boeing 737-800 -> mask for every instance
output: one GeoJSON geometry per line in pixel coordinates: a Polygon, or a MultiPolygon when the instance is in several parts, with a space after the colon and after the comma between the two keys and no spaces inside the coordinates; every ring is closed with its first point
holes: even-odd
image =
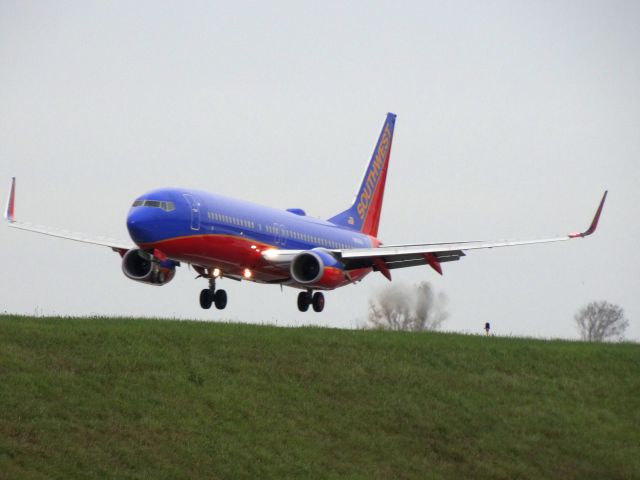
{"type": "Polygon", "coordinates": [[[392,269],[427,265],[442,275],[442,263],[460,260],[469,250],[561,241],[585,237],[595,232],[606,198],[605,192],[590,226],[586,231],[551,238],[517,241],[478,241],[392,245],[383,245],[377,237],[396,116],[389,112],[352,205],[344,211],[326,220],[309,217],[300,209],[281,210],[198,190],[179,188],[163,188],[148,192],[135,199],[128,214],[127,227],[133,244],[126,244],[72,234],[15,220],[15,177],[12,181],[5,217],[11,227],[77,241],[110,247],[122,256],[122,272],[130,279],[156,286],[170,282],[181,263],[190,264],[209,285],[200,292],[199,300],[202,308],[207,309],[213,304],[223,310],[227,304],[226,290],[216,289],[216,279],[224,278],[290,286],[301,290],[297,299],[298,309],[304,312],[311,306],[317,313],[324,309],[323,292],[358,282],[374,270],[391,280],[392,269]]]}

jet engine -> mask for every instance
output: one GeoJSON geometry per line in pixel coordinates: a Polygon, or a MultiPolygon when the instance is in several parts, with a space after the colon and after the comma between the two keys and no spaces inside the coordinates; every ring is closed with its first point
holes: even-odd
{"type": "Polygon", "coordinates": [[[328,252],[322,249],[315,249],[303,252],[295,256],[291,262],[290,269],[291,277],[298,283],[312,287],[330,289],[336,288],[347,281],[344,271],[343,265],[332,255],[328,252]]]}
{"type": "Polygon", "coordinates": [[[175,268],[177,263],[172,260],[161,260],[150,253],[140,249],[130,249],[124,255],[122,261],[122,270],[125,276],[133,280],[148,284],[160,286],[165,284],[172,280],[175,274],[175,268]]]}

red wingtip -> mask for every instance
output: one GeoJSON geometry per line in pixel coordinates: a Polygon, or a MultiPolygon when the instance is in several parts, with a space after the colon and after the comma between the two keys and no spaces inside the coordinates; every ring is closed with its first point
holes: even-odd
{"type": "Polygon", "coordinates": [[[14,208],[15,200],[15,181],[16,181],[15,177],[12,177],[10,192],[5,213],[5,219],[11,223],[15,222],[14,208]]]}
{"type": "Polygon", "coordinates": [[[568,236],[571,238],[585,237],[592,234],[596,231],[598,224],[604,205],[608,192],[609,191],[605,191],[598,208],[590,226],[586,231],[579,233],[573,233],[568,236]]]}

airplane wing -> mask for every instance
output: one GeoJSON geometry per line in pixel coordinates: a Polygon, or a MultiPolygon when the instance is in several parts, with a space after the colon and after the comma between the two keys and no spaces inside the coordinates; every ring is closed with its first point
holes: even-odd
{"type": "Polygon", "coordinates": [[[458,260],[465,255],[466,251],[482,249],[534,244],[565,241],[588,236],[595,232],[601,215],[608,192],[605,191],[595,215],[588,229],[583,232],[564,235],[551,238],[528,240],[510,240],[476,241],[395,245],[384,245],[377,248],[345,249],[331,252],[344,264],[346,269],[371,267],[391,279],[389,271],[393,269],[427,264],[442,275],[441,263],[458,260]]]}
{"type": "Polygon", "coordinates": [[[27,222],[20,222],[15,219],[15,188],[16,180],[13,176],[8,202],[5,212],[5,219],[10,227],[74,241],[91,244],[109,247],[122,255],[131,248],[136,248],[126,242],[105,237],[91,237],[81,233],[38,225],[27,222]]]}
{"type": "MultiPolygon", "coordinates": [[[[390,270],[400,268],[422,265],[428,265],[442,276],[442,262],[456,261],[465,256],[467,251],[492,248],[545,243],[565,241],[589,236],[595,232],[601,215],[608,192],[605,191],[595,215],[588,229],[582,232],[569,234],[550,238],[527,240],[509,240],[475,241],[394,245],[384,245],[374,248],[332,249],[325,249],[343,264],[345,271],[361,268],[372,268],[376,271],[380,271],[385,277],[391,280],[390,270]]],[[[289,266],[295,257],[304,250],[284,250],[270,249],[263,252],[263,258],[271,263],[280,265],[284,268],[289,266]]]]}

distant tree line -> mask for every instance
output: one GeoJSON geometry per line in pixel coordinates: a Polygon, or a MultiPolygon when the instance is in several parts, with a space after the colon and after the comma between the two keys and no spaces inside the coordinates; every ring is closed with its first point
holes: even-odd
{"type": "MultiPolygon", "coordinates": [[[[400,331],[425,331],[438,330],[449,316],[447,309],[448,297],[442,292],[436,293],[432,286],[429,282],[422,282],[415,285],[409,286],[405,284],[392,284],[380,290],[374,297],[370,299],[366,327],[373,328],[400,331]]],[[[575,323],[581,337],[584,341],[596,342],[611,340],[622,340],[629,323],[621,307],[605,301],[593,301],[579,309],[574,316],[575,323]]]]}
{"type": "Polygon", "coordinates": [[[578,330],[583,340],[593,342],[598,342],[615,339],[622,340],[629,323],[624,314],[624,310],[620,307],[605,301],[594,301],[581,308],[574,317],[578,330]]]}
{"type": "Polygon", "coordinates": [[[382,290],[370,301],[367,321],[369,327],[388,330],[405,331],[425,331],[438,329],[449,316],[446,307],[448,300],[444,293],[436,293],[429,282],[422,282],[416,285],[410,286],[399,284],[393,284],[382,290]]]}

